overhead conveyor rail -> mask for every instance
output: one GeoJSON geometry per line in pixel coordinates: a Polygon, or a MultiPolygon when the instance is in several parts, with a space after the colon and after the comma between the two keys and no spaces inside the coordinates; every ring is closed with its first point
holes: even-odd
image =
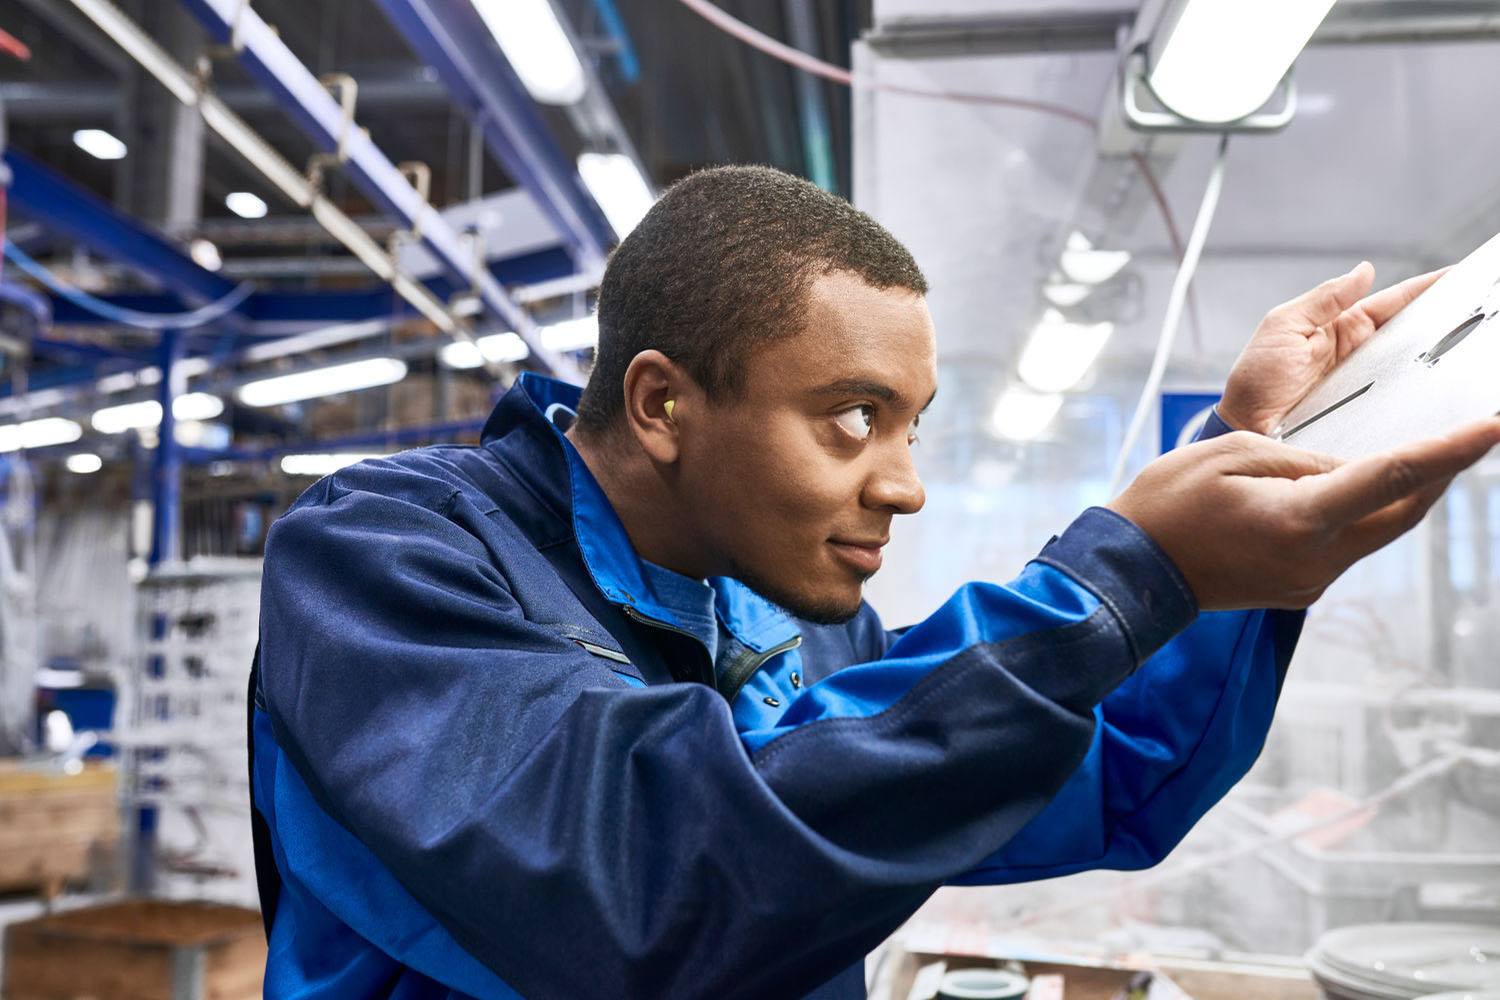
{"type": "MultiPolygon", "coordinates": [[[[229,44],[244,66],[276,96],[302,131],[324,152],[334,154],[341,169],[376,205],[398,218],[454,278],[473,288],[486,310],[500,323],[522,336],[537,363],[563,377],[578,377],[573,362],[543,346],[532,318],[481,265],[474,252],[435,208],[424,199],[403,173],[352,119],[350,106],[341,104],[245,0],[184,0],[185,5],[219,42],[229,44]]],[[[83,8],[102,4],[102,0],[74,0],[83,8]]],[[[341,214],[344,223],[354,224],[341,214]]]]}
{"type": "MultiPolygon", "coordinates": [[[[582,183],[574,166],[558,148],[520,79],[491,39],[489,31],[472,5],[414,0],[376,0],[386,16],[424,62],[431,66],[457,103],[483,135],[489,151],[533,197],[564,238],[580,272],[599,273],[613,239],[611,226],[582,183]]],[[[214,0],[190,0],[190,6],[201,6],[214,0]]]]}
{"type": "MultiPolygon", "coordinates": [[[[288,199],[309,211],[320,225],[441,331],[459,340],[473,340],[472,329],[421,283],[402,273],[391,255],[231,110],[193,73],[180,65],[138,26],[107,0],[73,0],[75,6],[116,42],[179,101],[197,106],[207,126],[261,173],[288,199]]],[[[358,129],[350,129],[356,147],[362,140],[365,158],[384,161],[406,193],[394,203],[387,199],[380,203],[390,211],[399,204],[398,218],[409,227],[418,219],[417,229],[424,244],[465,287],[474,286],[485,308],[527,340],[537,363],[563,377],[577,377],[577,368],[571,361],[543,348],[528,314],[508,298],[502,286],[482,267],[466,266],[459,239],[438,212],[424,202],[406,179],[358,129]],[[446,255],[434,248],[434,239],[446,249],[446,255]]],[[[336,112],[343,114],[329,94],[300,63],[295,64],[336,112]]],[[[269,27],[257,19],[267,35],[280,45],[269,27]]],[[[285,57],[296,62],[288,50],[285,57]]]]}

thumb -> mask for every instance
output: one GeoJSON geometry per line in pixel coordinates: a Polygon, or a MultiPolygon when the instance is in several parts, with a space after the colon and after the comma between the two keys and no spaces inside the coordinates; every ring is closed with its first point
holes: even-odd
{"type": "Polygon", "coordinates": [[[1280,307],[1276,312],[1283,312],[1299,326],[1316,328],[1332,322],[1347,309],[1357,303],[1368,294],[1373,286],[1375,274],[1373,264],[1363,260],[1346,274],[1330,279],[1280,307]]]}
{"type": "Polygon", "coordinates": [[[1221,468],[1222,474],[1262,478],[1296,479],[1328,473],[1345,463],[1338,458],[1302,449],[1250,432],[1237,432],[1220,439],[1225,442],[1226,452],[1221,468]]]}

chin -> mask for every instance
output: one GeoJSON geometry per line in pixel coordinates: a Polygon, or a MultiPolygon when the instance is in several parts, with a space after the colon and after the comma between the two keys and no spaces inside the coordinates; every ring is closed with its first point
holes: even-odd
{"type": "Polygon", "coordinates": [[[731,574],[763,597],[799,618],[819,625],[841,625],[851,620],[859,613],[863,600],[863,579],[851,590],[847,583],[831,585],[817,592],[810,592],[804,587],[782,586],[771,580],[746,572],[731,574]]]}

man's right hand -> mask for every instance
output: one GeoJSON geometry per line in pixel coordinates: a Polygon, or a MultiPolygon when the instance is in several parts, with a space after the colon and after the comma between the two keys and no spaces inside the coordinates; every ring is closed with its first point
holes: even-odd
{"type": "Polygon", "coordinates": [[[1160,545],[1185,577],[1202,610],[1308,607],[1349,566],[1415,527],[1457,474],[1475,463],[1500,442],[1500,417],[1472,424],[1449,435],[1347,463],[1292,447],[1250,432],[1236,432],[1175,450],[1150,463],[1108,508],[1132,521],[1160,545]]]}

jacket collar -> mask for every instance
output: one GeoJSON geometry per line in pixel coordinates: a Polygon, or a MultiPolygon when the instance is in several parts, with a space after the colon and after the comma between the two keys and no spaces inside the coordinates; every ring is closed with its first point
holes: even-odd
{"type": "MultiPolygon", "coordinates": [[[[526,371],[499,401],[480,434],[484,447],[503,450],[503,442],[518,432],[533,446],[509,466],[553,513],[569,518],[584,564],[595,585],[610,601],[638,615],[696,635],[715,626],[712,620],[688,607],[681,596],[692,580],[644,563],[634,549],[612,505],[573,444],[562,433],[577,406],[582,391],[574,385],[526,371]]],[[[798,635],[797,623],[784,611],[733,578],[715,578],[709,581],[715,595],[714,610],[727,631],[747,647],[761,653],[798,635]]]]}

